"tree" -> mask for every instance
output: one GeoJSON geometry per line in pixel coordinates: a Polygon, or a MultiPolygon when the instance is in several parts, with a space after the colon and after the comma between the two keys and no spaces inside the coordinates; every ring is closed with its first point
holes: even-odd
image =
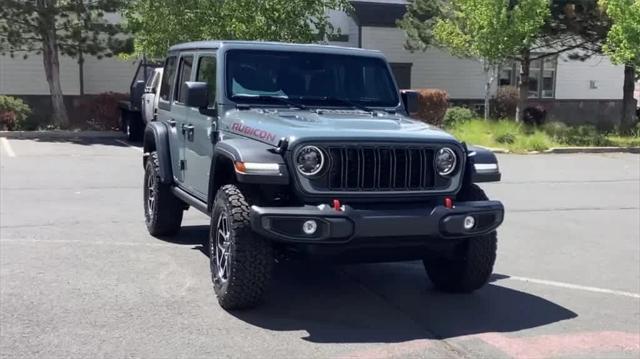
{"type": "Polygon", "coordinates": [[[607,14],[612,20],[612,26],[608,33],[604,47],[605,54],[608,54],[614,63],[625,65],[625,72],[623,90],[623,114],[620,128],[621,132],[628,132],[633,126],[635,117],[636,105],[633,96],[635,81],[636,76],[640,76],[640,0],[600,0],[600,3],[607,14]]]}
{"type": "MultiPolygon", "coordinates": [[[[407,15],[399,24],[408,34],[408,47],[425,48],[431,44],[446,48],[454,55],[462,57],[479,58],[482,62],[486,77],[485,90],[485,118],[489,117],[489,103],[491,87],[494,80],[497,67],[504,62],[528,51],[538,38],[542,27],[549,15],[548,0],[521,0],[516,3],[508,0],[452,0],[446,3],[435,0],[417,0],[409,3],[407,15]]],[[[520,78],[525,80],[525,84],[521,84],[521,99],[527,97],[526,81],[529,71],[520,78]]],[[[518,108],[522,109],[522,102],[518,108]]]]}
{"type": "Polygon", "coordinates": [[[220,0],[216,1],[204,0],[132,0],[129,7],[124,12],[127,26],[135,35],[135,53],[159,57],[164,55],[169,46],[180,42],[213,39],[262,40],[293,42],[313,42],[325,39],[338,31],[332,26],[326,13],[327,8],[347,11],[351,8],[348,0],[220,0]]]}
{"type": "Polygon", "coordinates": [[[123,0],[3,0],[0,10],[0,52],[4,54],[8,53],[12,56],[21,52],[25,58],[31,53],[41,54],[52,103],[52,122],[59,127],[67,127],[69,123],[60,82],[59,55],[77,58],[81,72],[85,54],[100,57],[109,56],[126,48],[127,39],[122,36],[122,31],[119,25],[111,23],[105,19],[104,13],[119,11],[123,4],[123,0]]]}

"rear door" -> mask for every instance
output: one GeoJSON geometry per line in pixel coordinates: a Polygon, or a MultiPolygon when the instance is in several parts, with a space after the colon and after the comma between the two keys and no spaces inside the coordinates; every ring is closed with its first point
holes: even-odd
{"type": "Polygon", "coordinates": [[[215,140],[215,127],[217,123],[216,96],[216,74],[217,68],[215,52],[203,52],[198,55],[195,64],[195,77],[194,81],[203,82],[209,84],[209,105],[208,109],[189,108],[187,121],[189,130],[186,135],[185,141],[186,147],[185,152],[186,162],[189,169],[185,176],[186,185],[201,199],[206,201],[207,199],[213,143],[215,140]]]}

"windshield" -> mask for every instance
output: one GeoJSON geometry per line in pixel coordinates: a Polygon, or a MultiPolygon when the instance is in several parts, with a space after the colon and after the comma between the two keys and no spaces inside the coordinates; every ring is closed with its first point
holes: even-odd
{"type": "Polygon", "coordinates": [[[396,107],[399,101],[397,92],[385,61],[378,58],[357,56],[300,52],[252,50],[229,50],[226,56],[227,65],[226,78],[227,93],[230,99],[239,103],[284,105],[293,103],[304,106],[322,106],[359,108],[374,107],[396,107]]]}

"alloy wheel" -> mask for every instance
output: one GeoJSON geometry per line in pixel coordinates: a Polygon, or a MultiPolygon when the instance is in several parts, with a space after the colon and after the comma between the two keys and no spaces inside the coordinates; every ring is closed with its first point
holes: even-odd
{"type": "Polygon", "coordinates": [[[230,265],[229,263],[230,255],[230,236],[231,236],[228,217],[226,213],[222,212],[219,217],[217,223],[214,243],[211,244],[216,247],[211,251],[215,253],[216,267],[216,277],[223,282],[228,281],[230,265]]]}
{"type": "Polygon", "coordinates": [[[147,179],[147,184],[146,188],[147,192],[147,214],[151,219],[153,216],[153,214],[155,206],[156,196],[156,192],[155,188],[156,180],[155,176],[152,174],[150,174],[147,179]]]}

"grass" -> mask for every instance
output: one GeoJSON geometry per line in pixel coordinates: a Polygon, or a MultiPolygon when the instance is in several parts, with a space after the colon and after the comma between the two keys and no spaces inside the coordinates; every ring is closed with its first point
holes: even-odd
{"type": "Polygon", "coordinates": [[[529,126],[509,120],[494,120],[486,121],[482,119],[475,119],[467,121],[458,122],[448,126],[447,130],[461,141],[471,144],[495,148],[503,148],[515,153],[523,153],[531,151],[543,151],[553,147],[582,146],[600,146],[633,147],[640,146],[640,131],[635,131],[633,136],[622,136],[615,134],[606,134],[599,132],[592,126],[569,127],[561,123],[549,123],[539,128],[529,126]]]}
{"type": "Polygon", "coordinates": [[[614,146],[621,147],[640,147],[640,136],[626,137],[614,135],[606,137],[612,142],[614,146]]]}

